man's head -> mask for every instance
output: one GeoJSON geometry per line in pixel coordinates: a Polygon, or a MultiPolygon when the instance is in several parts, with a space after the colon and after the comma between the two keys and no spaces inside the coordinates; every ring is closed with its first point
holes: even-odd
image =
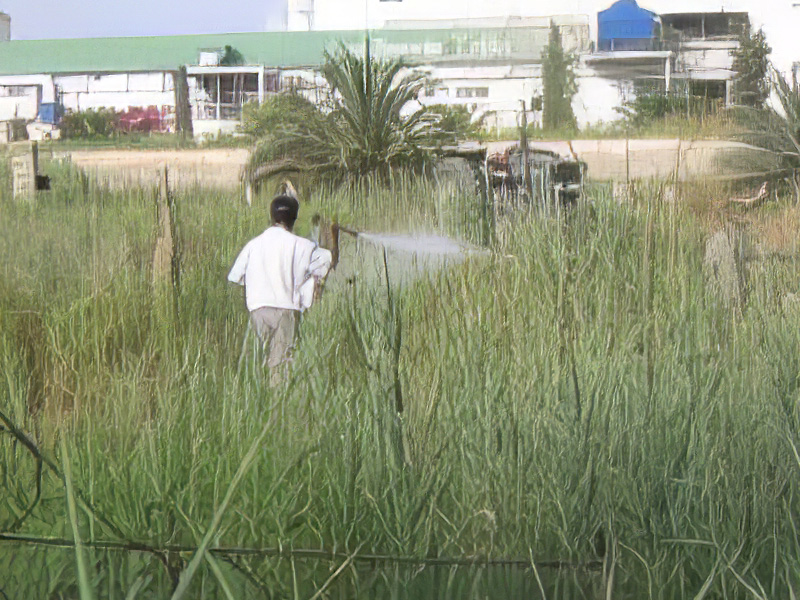
{"type": "Polygon", "coordinates": [[[299,208],[299,204],[297,200],[287,195],[279,195],[273,199],[270,210],[273,223],[285,226],[288,230],[292,230],[298,215],[299,208]]]}

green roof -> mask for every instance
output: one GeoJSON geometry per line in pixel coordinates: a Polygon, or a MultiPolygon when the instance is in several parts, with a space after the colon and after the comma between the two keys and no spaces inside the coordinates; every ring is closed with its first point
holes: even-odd
{"type": "MultiPolygon", "coordinates": [[[[97,73],[176,70],[180,65],[197,64],[200,50],[222,48],[228,44],[241,53],[248,64],[258,64],[270,67],[311,67],[322,63],[325,50],[334,48],[341,41],[351,48],[363,43],[363,30],[339,31],[244,33],[147,37],[28,40],[0,42],[0,75],[34,74],[97,73]]],[[[376,55],[404,56],[409,60],[443,61],[511,58],[538,59],[547,40],[547,30],[542,28],[493,28],[489,29],[396,30],[377,30],[370,33],[376,55]]]]}
{"type": "MultiPolygon", "coordinates": [[[[0,74],[69,73],[174,70],[185,64],[197,64],[200,50],[218,48],[230,45],[243,54],[247,63],[278,67],[315,65],[320,63],[325,48],[343,38],[342,32],[250,33],[141,37],[35,40],[12,41],[0,43],[0,74]]],[[[356,32],[344,32],[350,36],[356,32]]]]}

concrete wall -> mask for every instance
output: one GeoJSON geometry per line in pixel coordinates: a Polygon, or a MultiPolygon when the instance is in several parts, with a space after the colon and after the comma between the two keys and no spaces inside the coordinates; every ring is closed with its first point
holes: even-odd
{"type": "Polygon", "coordinates": [[[738,47],[738,43],[732,40],[708,41],[697,41],[684,43],[677,57],[676,66],[676,71],[697,70],[714,71],[732,70],[733,62],[732,52],[738,47]]]}
{"type": "Polygon", "coordinates": [[[194,138],[199,140],[216,138],[221,135],[228,134],[233,134],[238,131],[239,121],[206,119],[196,119],[192,121],[194,138]]]}
{"type": "MultiPolygon", "coordinates": [[[[431,80],[425,95],[420,98],[421,103],[426,105],[441,104],[452,106],[465,106],[472,111],[475,119],[483,117],[485,126],[492,128],[517,127],[523,99],[530,111],[532,97],[542,94],[541,65],[532,65],[481,67],[437,68],[429,69],[427,73],[431,80]]],[[[536,122],[542,115],[529,112],[529,121],[536,122]]]]}
{"type": "MultiPolygon", "coordinates": [[[[107,107],[122,110],[132,107],[165,106],[175,106],[173,77],[170,73],[157,72],[144,73],[115,74],[99,75],[88,74],[78,75],[32,75],[0,76],[0,88],[11,86],[36,86],[42,91],[35,110],[26,108],[26,114],[25,118],[34,119],[38,111],[38,102],[51,103],[59,100],[58,92],[65,108],[77,111],[92,108],[107,107]]],[[[12,101],[0,99],[0,120],[6,117],[12,101]]],[[[30,101],[29,97],[25,102],[26,107],[30,101]]]]}
{"type": "Polygon", "coordinates": [[[0,85],[0,121],[7,121],[13,119],[19,119],[31,120],[36,117],[42,92],[41,87],[37,85],[19,86],[6,86],[0,85]]]}
{"type": "Polygon", "coordinates": [[[622,118],[621,113],[615,109],[622,106],[624,102],[633,99],[633,85],[632,81],[609,79],[596,76],[589,72],[584,71],[577,76],[578,91],[572,103],[577,122],[580,127],[612,122],[622,118]]]}
{"type": "MultiPolygon", "coordinates": [[[[432,68],[425,70],[432,82],[420,100],[422,104],[464,105],[475,111],[475,119],[486,114],[485,125],[491,128],[517,127],[523,99],[529,109],[528,123],[541,124],[542,112],[531,110],[532,97],[543,95],[543,88],[541,64],[515,66],[495,67],[432,68]],[[488,88],[488,97],[458,97],[458,88],[488,88]]],[[[633,97],[633,81],[603,78],[591,69],[585,67],[576,69],[578,92],[573,99],[573,107],[579,127],[621,119],[621,114],[614,109],[633,97]]]]}
{"type": "Polygon", "coordinates": [[[32,75],[20,75],[0,76],[0,86],[39,86],[42,91],[41,102],[55,102],[56,100],[53,79],[51,75],[37,74],[32,75]]]}
{"type": "Polygon", "coordinates": [[[0,76],[0,121],[4,121],[17,118],[32,120],[37,116],[40,102],[55,102],[53,82],[52,77],[45,75],[23,75],[19,76],[0,76]]]}
{"type": "Polygon", "coordinates": [[[60,91],[64,107],[75,111],[105,107],[124,110],[130,107],[167,106],[174,106],[175,102],[172,74],[160,72],[140,73],[97,75],[74,75],[56,76],[53,81],[60,91]]]}

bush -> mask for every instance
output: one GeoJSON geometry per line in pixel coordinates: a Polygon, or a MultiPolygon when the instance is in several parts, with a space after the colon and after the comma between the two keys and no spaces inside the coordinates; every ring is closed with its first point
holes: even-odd
{"type": "Polygon", "coordinates": [[[463,140],[471,140],[480,138],[482,134],[483,118],[473,121],[471,111],[464,105],[448,105],[440,104],[428,106],[428,110],[439,117],[438,123],[439,135],[442,144],[455,144],[463,140]]]}
{"type": "Polygon", "coordinates": [[[257,138],[262,137],[291,121],[297,115],[313,109],[313,104],[305,98],[297,94],[287,93],[273,95],[266,97],[263,103],[251,102],[244,105],[240,131],[245,134],[257,138]]]}
{"type": "MultiPolygon", "coordinates": [[[[664,94],[660,92],[654,92],[638,95],[634,100],[626,102],[621,108],[615,109],[622,114],[629,125],[634,128],[646,126],[656,121],[664,119],[669,116],[678,115],[685,115],[687,110],[687,100],[686,96],[674,94],[664,94]]],[[[696,96],[689,96],[689,115],[705,114],[708,110],[708,102],[704,97],[696,96]]]]}
{"type": "Polygon", "coordinates": [[[68,139],[108,138],[118,131],[120,118],[118,113],[112,108],[89,109],[84,111],[67,111],[60,124],[63,138],[68,139]]]}

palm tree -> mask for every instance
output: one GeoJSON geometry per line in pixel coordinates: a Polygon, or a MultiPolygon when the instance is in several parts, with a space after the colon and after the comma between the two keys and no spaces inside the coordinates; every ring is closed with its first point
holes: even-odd
{"type": "Polygon", "coordinates": [[[791,85],[782,74],[773,68],[773,85],[782,109],[782,114],[779,115],[783,131],[783,145],[782,152],[785,159],[792,170],[791,180],[795,188],[796,200],[800,203],[800,89],[797,84],[791,85]]]}
{"type": "Polygon", "coordinates": [[[734,137],[739,140],[774,152],[779,158],[779,164],[782,169],[793,172],[791,180],[794,185],[797,196],[800,202],[800,131],[800,90],[796,85],[792,85],[774,66],[770,65],[768,76],[768,84],[780,106],[774,107],[767,103],[761,108],[738,105],[731,110],[741,129],[734,137]]]}
{"type": "Polygon", "coordinates": [[[322,73],[329,87],[328,100],[319,107],[299,96],[291,99],[292,110],[283,114],[284,121],[259,137],[245,171],[246,180],[256,184],[269,176],[288,171],[304,172],[320,178],[337,180],[374,174],[384,175],[396,168],[420,169],[431,159],[438,115],[421,106],[406,115],[403,110],[412,105],[425,82],[423,75],[408,71],[401,60],[372,60],[366,50],[364,58],[357,56],[341,45],[335,54],[326,53],[322,73]]]}
{"type": "Polygon", "coordinates": [[[796,85],[791,85],[782,74],[773,68],[772,73],[773,88],[781,105],[782,112],[779,116],[783,132],[783,152],[796,168],[800,167],[800,90],[796,85]]]}

